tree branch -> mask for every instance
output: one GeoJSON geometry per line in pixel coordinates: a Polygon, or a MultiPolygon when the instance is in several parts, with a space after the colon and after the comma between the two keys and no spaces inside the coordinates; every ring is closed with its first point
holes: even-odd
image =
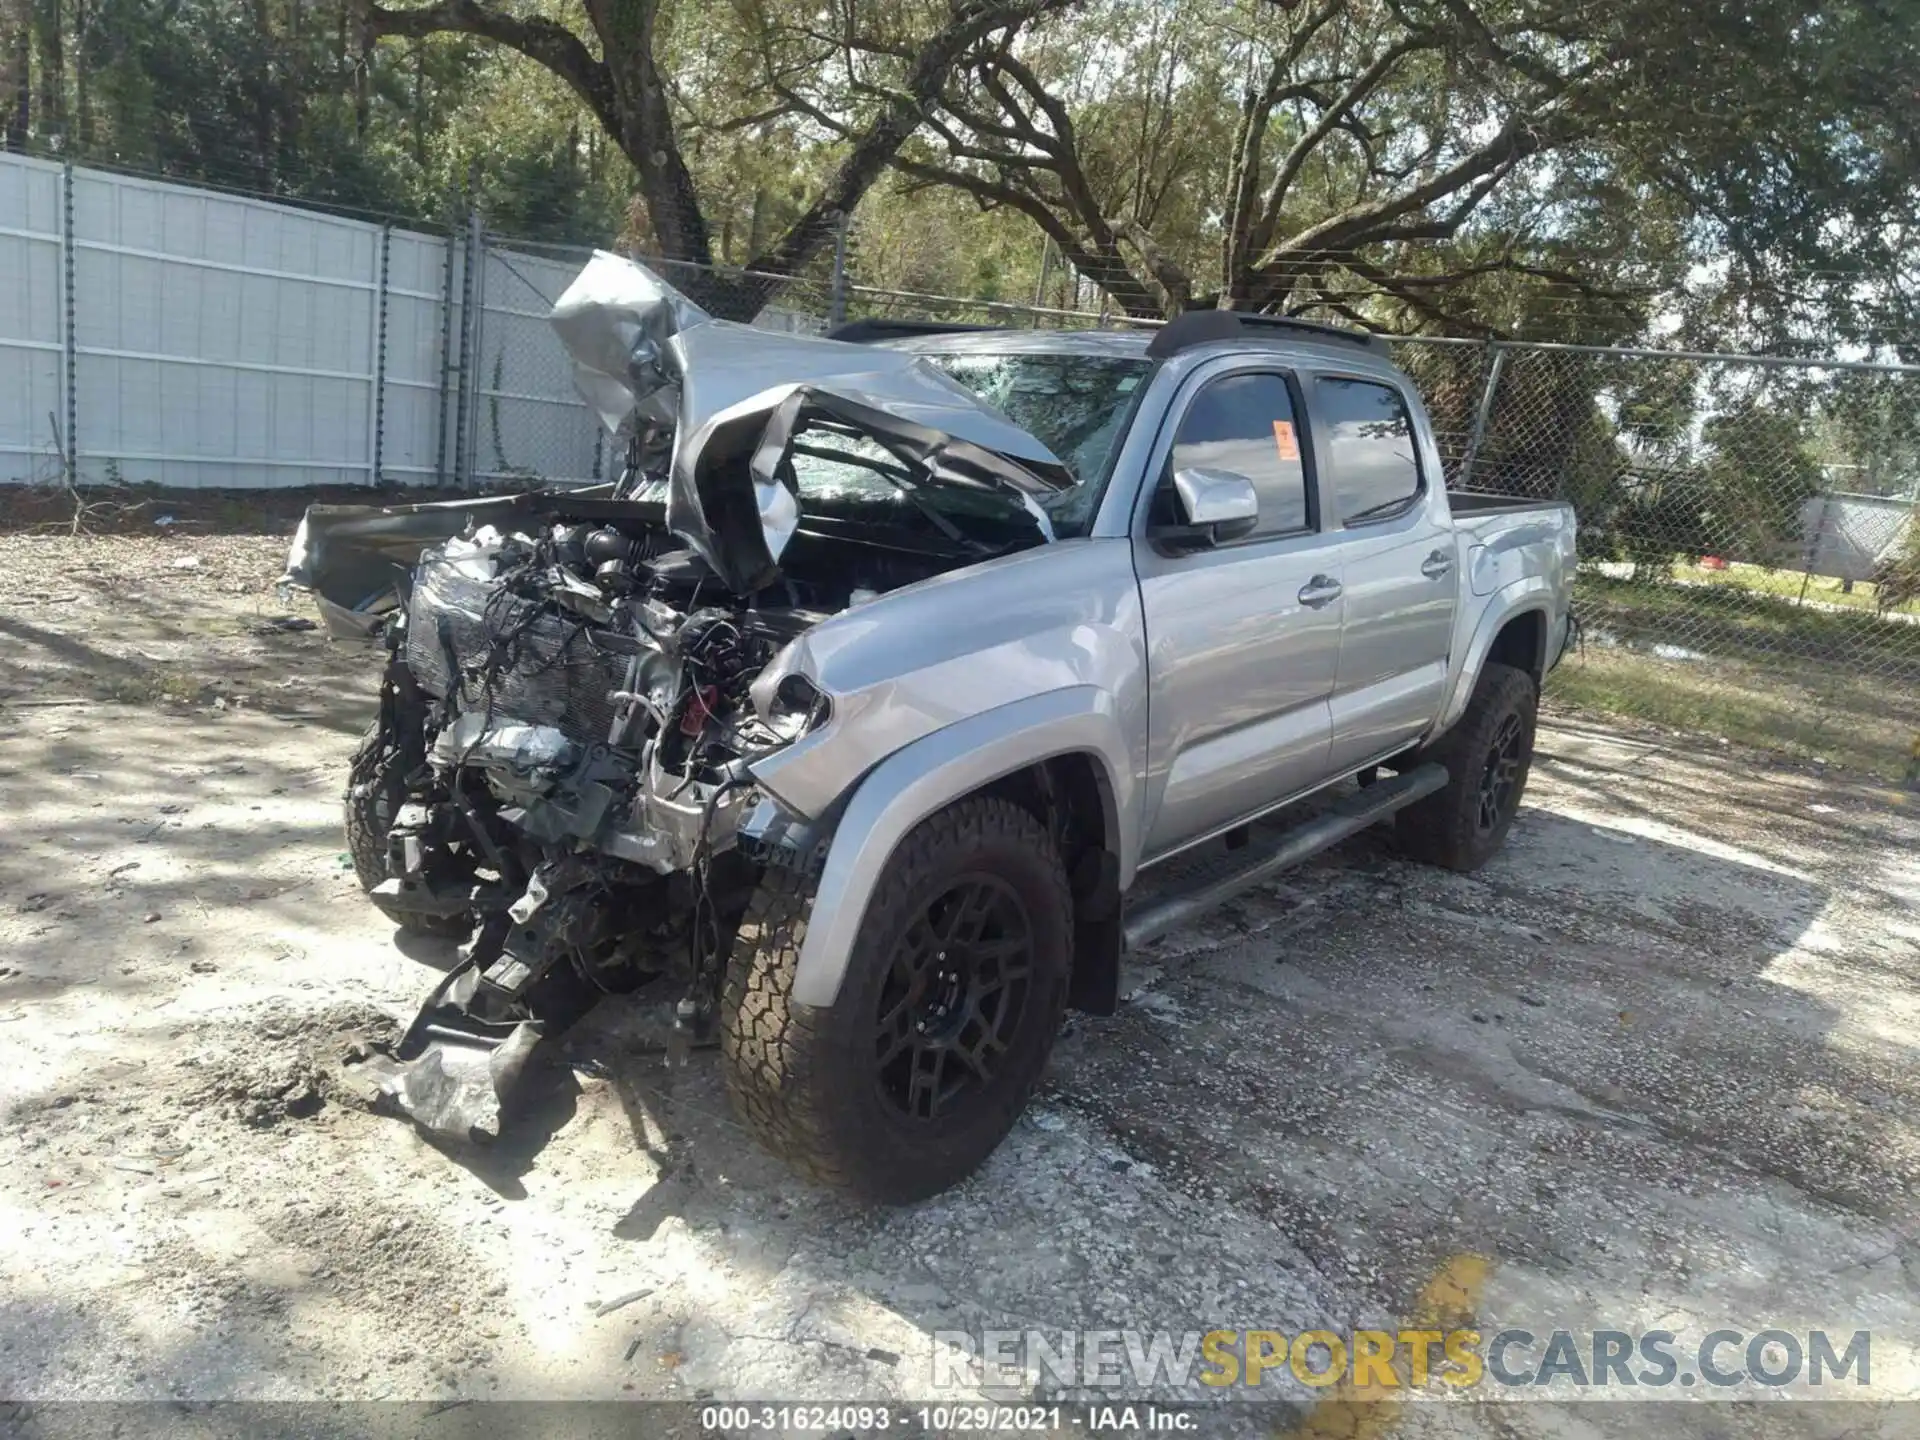
{"type": "MultiPolygon", "coordinates": [[[[1350,256],[1343,259],[1343,266],[1381,291],[1398,299],[1430,321],[1485,338],[1504,338],[1498,329],[1450,312],[1420,290],[1359,257],[1350,256]]],[[[1466,278],[1465,273],[1451,278],[1455,280],[1466,278]]],[[[1420,277],[1425,281],[1441,277],[1420,277]]]]}
{"type": "Polygon", "coordinates": [[[1274,109],[1291,95],[1308,93],[1293,80],[1295,69],[1316,35],[1347,6],[1348,0],[1322,0],[1292,35],[1284,48],[1275,56],[1262,89],[1245,95],[1230,165],[1227,214],[1222,243],[1222,270],[1229,298],[1234,298],[1235,279],[1244,274],[1251,253],[1247,239],[1253,220],[1266,133],[1274,109]]]}
{"type": "Polygon", "coordinates": [[[1260,216],[1249,237],[1247,253],[1256,255],[1269,249],[1288,192],[1314,151],[1346,120],[1351,111],[1377,89],[1406,55],[1431,46],[1431,39],[1421,34],[1407,37],[1384,50],[1321,115],[1316,123],[1292,146],[1263,197],[1260,216]]]}
{"type": "Polygon", "coordinates": [[[397,10],[370,3],[364,5],[363,21],[371,38],[399,37],[416,39],[439,33],[465,33],[496,42],[536,62],[566,82],[585,103],[602,126],[617,139],[623,133],[612,78],[607,66],[595,58],[578,36],[558,23],[537,16],[522,18],[486,6],[475,0],[442,0],[430,6],[397,10]]]}
{"type": "Polygon", "coordinates": [[[839,216],[850,212],[922,122],[952,72],[969,50],[994,31],[1020,25],[1042,14],[1065,8],[1073,0],[956,0],[946,26],[921,46],[904,86],[852,140],[848,151],[817,199],[769,249],[751,262],[751,268],[783,274],[793,274],[823,249],[839,216]]]}
{"type": "Polygon", "coordinates": [[[1541,149],[1541,141],[1522,116],[1513,116],[1493,139],[1421,184],[1399,194],[1356,204],[1307,228],[1270,252],[1257,269],[1256,293],[1267,274],[1307,253],[1347,249],[1389,238],[1448,238],[1464,219],[1469,207],[1462,207],[1444,220],[1427,222],[1395,235],[1392,224],[1488,177],[1541,149]]]}
{"type": "Polygon", "coordinates": [[[1002,179],[992,180],[978,174],[904,157],[895,157],[893,168],[921,182],[958,188],[984,202],[1012,207],[1031,217],[1054,242],[1067,262],[1101,286],[1130,317],[1140,319],[1164,318],[1165,308],[1134,274],[1116,248],[1101,251],[1093,247],[1045,200],[1002,179]]]}
{"type": "Polygon", "coordinates": [[[1193,286],[1191,277],[1170,256],[1166,255],[1145,226],[1137,221],[1125,220],[1110,223],[1123,234],[1140,254],[1149,271],[1166,295],[1165,314],[1178,314],[1192,304],[1193,286]]]}

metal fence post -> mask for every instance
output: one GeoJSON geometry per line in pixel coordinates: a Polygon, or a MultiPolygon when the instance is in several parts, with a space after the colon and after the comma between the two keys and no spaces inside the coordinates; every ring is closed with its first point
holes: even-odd
{"type": "Polygon", "coordinates": [[[375,360],[373,373],[372,418],[373,427],[369,483],[376,488],[383,484],[387,341],[389,298],[389,278],[392,232],[391,222],[384,222],[381,228],[375,301],[375,360]]]}
{"type": "Polygon", "coordinates": [[[449,390],[453,364],[453,329],[456,256],[459,233],[450,223],[447,233],[443,259],[440,312],[440,370],[437,397],[434,479],[436,486],[444,487],[449,483],[447,446],[449,390]]]}
{"type": "Polygon", "coordinates": [[[850,216],[843,211],[837,215],[832,275],[828,306],[828,328],[836,328],[846,322],[849,287],[847,268],[850,216]]]}
{"type": "Polygon", "coordinates": [[[77,353],[74,212],[74,168],[70,160],[62,165],[62,220],[61,227],[63,306],[63,373],[65,434],[62,438],[62,473],[68,488],[77,489],[79,485],[77,419],[77,353]]]}
{"type": "Polygon", "coordinates": [[[1033,303],[1034,314],[1032,318],[1033,328],[1041,328],[1042,318],[1039,312],[1044,305],[1046,290],[1050,278],[1054,246],[1050,235],[1044,235],[1043,240],[1043,250],[1033,303]]]}
{"type": "Polygon", "coordinates": [[[1480,400],[1477,407],[1458,479],[1461,489],[1470,484],[1490,420],[1497,389],[1507,360],[1508,350],[1498,341],[1487,341],[1487,350],[1490,356],[1490,365],[1480,400]]]}
{"type": "Polygon", "coordinates": [[[453,484],[464,489],[469,483],[469,411],[473,388],[471,374],[473,360],[475,263],[480,231],[479,211],[470,205],[465,226],[461,286],[461,316],[459,328],[459,357],[455,370],[455,395],[453,484]]]}
{"type": "Polygon", "coordinates": [[[476,207],[471,219],[470,265],[473,276],[471,287],[471,342],[466,370],[467,418],[465,489],[474,489],[475,476],[484,472],[479,458],[482,409],[489,401],[486,391],[485,358],[488,246],[483,215],[476,207]]]}

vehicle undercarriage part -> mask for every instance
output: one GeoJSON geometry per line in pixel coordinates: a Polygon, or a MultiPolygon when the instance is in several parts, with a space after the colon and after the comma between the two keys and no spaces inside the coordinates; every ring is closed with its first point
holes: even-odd
{"type": "Polygon", "coordinates": [[[756,801],[747,767],[824,718],[824,698],[813,694],[804,710],[755,708],[749,688],[784,645],[821,617],[822,611],[697,603],[702,588],[725,598],[702,566],[629,515],[610,525],[604,513],[582,521],[558,515],[541,531],[503,535],[487,526],[425,555],[389,628],[391,666],[374,753],[393,757],[398,797],[384,812],[385,873],[372,892],[390,912],[464,916],[472,929],[457,967],[432,994],[399,1044],[374,1063],[380,1101],[442,1139],[493,1139],[541,1041],[566,1029],[604,993],[628,990],[671,970],[688,980],[677,1014],[680,1051],[710,1035],[721,961],[752,883],[751,866],[733,851],[741,821],[756,801]]]}
{"type": "MultiPolygon", "coordinates": [[[[406,1032],[387,1054],[371,1061],[379,1101],[442,1139],[482,1142],[495,1140],[539,1042],[566,1029],[614,985],[612,959],[622,938],[612,933],[616,914],[597,869],[587,858],[569,856],[542,864],[529,877],[524,892],[509,905],[486,914],[460,953],[460,963],[437,985],[406,1032]]],[[[645,979],[645,968],[629,966],[622,978],[630,984],[645,979]]]]}

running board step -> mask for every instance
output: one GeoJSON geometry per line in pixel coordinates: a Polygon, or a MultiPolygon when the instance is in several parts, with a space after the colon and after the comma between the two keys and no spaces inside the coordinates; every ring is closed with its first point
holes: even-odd
{"type": "Polygon", "coordinates": [[[1126,915],[1123,925],[1124,948],[1134,950],[1197,918],[1247,890],[1304,861],[1444,787],[1450,779],[1444,766],[1428,763],[1395,778],[1361,788],[1295,828],[1268,840],[1260,840],[1240,849],[1226,851],[1191,870],[1171,893],[1159,895],[1126,915]]]}

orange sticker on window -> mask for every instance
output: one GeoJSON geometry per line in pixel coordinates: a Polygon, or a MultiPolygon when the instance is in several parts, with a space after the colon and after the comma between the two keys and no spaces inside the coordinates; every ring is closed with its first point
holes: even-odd
{"type": "Polygon", "coordinates": [[[1294,429],[1291,421],[1275,420],[1272,424],[1279,456],[1282,461],[1297,462],[1300,456],[1294,429]]]}

